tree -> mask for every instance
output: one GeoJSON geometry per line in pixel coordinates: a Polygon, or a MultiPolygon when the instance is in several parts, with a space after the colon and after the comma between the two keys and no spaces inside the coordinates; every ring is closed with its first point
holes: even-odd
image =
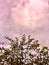
{"type": "Polygon", "coordinates": [[[30,34],[27,39],[25,35],[25,34],[21,37],[20,41],[16,36],[15,40],[13,40],[10,38],[5,36],[5,38],[9,40],[10,42],[11,47],[8,49],[4,48],[0,48],[1,52],[0,53],[0,65],[49,65],[49,51],[48,47],[44,46],[41,48],[40,47],[39,41],[34,39],[35,38],[31,38],[30,34]],[[4,49],[4,53],[3,51],[4,49]]]}

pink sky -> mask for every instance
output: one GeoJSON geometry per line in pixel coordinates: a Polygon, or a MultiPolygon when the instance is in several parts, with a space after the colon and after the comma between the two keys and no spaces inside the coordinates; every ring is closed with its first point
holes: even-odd
{"type": "Polygon", "coordinates": [[[49,9],[48,0],[20,0],[22,1],[18,0],[0,0],[0,38],[1,40],[0,41],[5,39],[2,37],[5,36],[5,35],[11,37],[13,37],[18,36],[18,37],[25,33],[27,35],[31,34],[35,39],[40,39],[38,40],[44,44],[49,45],[48,42],[49,44],[49,9]]]}

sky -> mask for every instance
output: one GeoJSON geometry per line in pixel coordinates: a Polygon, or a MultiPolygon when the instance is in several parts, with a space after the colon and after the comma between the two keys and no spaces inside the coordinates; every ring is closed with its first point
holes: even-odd
{"type": "Polygon", "coordinates": [[[8,36],[12,38],[17,37],[15,36],[19,37],[23,34],[26,34],[27,37],[29,34],[36,39],[37,39],[41,42],[42,46],[44,44],[48,46],[49,44],[49,0],[20,0],[22,1],[18,0],[0,0],[0,42],[4,41],[5,43],[6,39],[5,41],[4,36],[8,36]]]}

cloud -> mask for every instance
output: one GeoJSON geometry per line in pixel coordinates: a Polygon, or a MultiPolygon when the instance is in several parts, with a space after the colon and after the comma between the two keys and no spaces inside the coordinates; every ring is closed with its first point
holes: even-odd
{"type": "Polygon", "coordinates": [[[0,0],[0,34],[4,36],[5,35],[9,36],[10,37],[15,37],[16,36],[20,37],[21,34],[25,33],[27,36],[29,34],[34,35],[32,36],[42,41],[42,43],[43,41],[45,45],[47,41],[48,44],[49,40],[48,42],[49,38],[48,36],[49,34],[49,14],[48,10],[49,6],[48,7],[48,2],[46,2],[42,0],[29,0],[28,4],[27,1],[24,1],[25,6],[24,4],[22,7],[23,1],[20,2],[19,0],[17,3],[17,0],[13,0],[13,3],[12,0],[8,1],[10,0],[0,0]]]}
{"type": "MultiPolygon", "coordinates": [[[[46,24],[46,21],[43,21],[45,16],[47,16],[47,13],[46,12],[47,12],[47,8],[48,6],[47,3],[44,3],[43,1],[39,0],[39,2],[38,2],[38,0],[37,1],[37,2],[33,0],[33,2],[32,2],[32,0],[30,2],[34,3],[34,5],[30,5],[30,4],[28,4],[25,6],[25,8],[22,7],[19,3],[20,6],[15,7],[15,8],[13,7],[13,8],[11,8],[11,19],[13,22],[11,22],[13,28],[18,28],[20,31],[19,26],[21,28],[23,27],[23,30],[25,27],[26,29],[29,28],[29,29],[33,29],[33,30],[39,27],[41,27],[46,24]],[[40,6],[39,6],[39,3],[40,3],[40,6]],[[36,4],[36,3],[38,3],[36,4]],[[37,5],[38,4],[38,6],[37,5]],[[38,8],[36,9],[36,8],[38,8]],[[46,11],[45,10],[46,9],[46,11]],[[41,10],[39,11],[39,10],[41,10]],[[40,8],[40,9],[39,8],[40,8]],[[42,20],[43,19],[43,20],[42,20]],[[42,20],[42,21],[41,21],[42,20]],[[15,25],[15,26],[14,26],[15,25]]],[[[22,31],[21,31],[22,32],[22,31]]]]}

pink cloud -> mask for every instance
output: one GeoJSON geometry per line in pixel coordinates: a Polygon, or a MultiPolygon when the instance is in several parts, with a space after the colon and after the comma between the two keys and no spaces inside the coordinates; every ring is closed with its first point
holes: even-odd
{"type": "MultiPolygon", "coordinates": [[[[26,27],[26,28],[29,27],[29,28],[32,28],[33,27],[33,30],[35,28],[43,26],[45,23],[44,21],[41,21],[40,23],[39,22],[38,20],[41,20],[44,19],[45,16],[46,14],[45,13],[47,12],[48,4],[40,0],[37,0],[37,1],[36,0],[30,0],[30,3],[26,5],[25,7],[22,7],[20,3],[17,7],[13,7],[11,8],[11,19],[12,19],[12,21],[14,21],[14,22],[10,22],[13,23],[15,25],[15,27],[17,27],[17,25],[23,26],[26,27]],[[33,3],[33,5],[30,4],[33,3]],[[39,11],[39,10],[41,10],[39,11]],[[16,24],[18,24],[16,25],[16,24]],[[38,25],[38,24],[40,24],[38,25]],[[31,27],[31,26],[33,26],[31,27]],[[46,10],[46,11],[45,10],[46,10]],[[37,23],[38,23],[38,24],[37,23]]],[[[15,6],[17,6],[15,5],[15,6]]]]}
{"type": "Polygon", "coordinates": [[[49,21],[48,23],[49,19],[49,14],[48,10],[49,6],[48,7],[48,2],[45,2],[45,0],[29,0],[29,2],[26,0],[20,0],[22,1],[18,0],[19,1],[15,0],[11,1],[13,0],[0,0],[0,33],[1,35],[5,35],[13,37],[18,36],[19,38],[20,34],[21,34],[25,33],[26,35],[31,34],[32,36],[32,33],[34,37],[40,39],[38,40],[42,39],[40,40],[45,42],[46,39],[48,43],[49,37],[48,38],[49,33],[48,29],[49,27],[49,21]]]}

